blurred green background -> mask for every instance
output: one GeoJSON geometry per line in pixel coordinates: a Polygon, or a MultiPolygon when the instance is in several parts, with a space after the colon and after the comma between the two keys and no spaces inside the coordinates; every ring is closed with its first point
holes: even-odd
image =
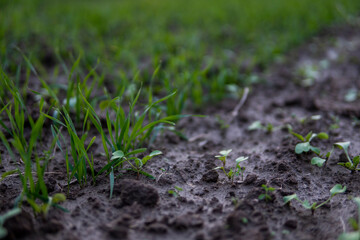
{"type": "Polygon", "coordinates": [[[47,79],[66,73],[66,68],[70,68],[77,58],[81,55],[80,68],[84,73],[99,63],[96,72],[107,82],[113,83],[115,87],[112,91],[116,94],[128,88],[137,88],[142,84],[154,84],[152,90],[156,93],[162,87],[175,88],[185,92],[199,107],[206,101],[219,101],[234,86],[243,86],[260,80],[253,74],[254,68],[264,70],[272,61],[281,59],[282,54],[315,34],[326,26],[343,23],[348,16],[358,14],[360,9],[360,1],[356,0],[250,0],[140,0],[126,1],[122,0],[84,1],[2,0],[0,4],[0,64],[8,75],[20,78],[25,66],[18,48],[28,57],[39,73],[47,79]],[[154,71],[160,64],[161,66],[156,78],[151,77],[154,71]]]}

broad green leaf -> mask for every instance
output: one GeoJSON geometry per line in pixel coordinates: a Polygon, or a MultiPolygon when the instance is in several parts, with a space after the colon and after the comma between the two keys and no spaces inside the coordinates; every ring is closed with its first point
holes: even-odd
{"type": "Polygon", "coordinates": [[[314,157],[313,159],[312,157],[311,164],[313,165],[317,165],[318,167],[322,167],[323,165],[326,161],[327,160],[318,157],[314,157]]]}
{"type": "Polygon", "coordinates": [[[311,148],[311,146],[309,142],[304,142],[306,143],[301,143],[297,144],[295,148],[295,152],[296,154],[300,154],[304,152],[308,152],[311,148]]]}
{"type": "Polygon", "coordinates": [[[330,191],[331,195],[333,196],[337,194],[344,193],[346,190],[346,186],[342,187],[342,185],[338,184],[336,184],[330,191]]]}
{"type": "Polygon", "coordinates": [[[321,151],[320,150],[320,149],[316,147],[310,146],[311,151],[312,151],[318,155],[319,155],[321,151]]]}
{"type": "Polygon", "coordinates": [[[285,204],[286,204],[291,201],[295,199],[295,200],[299,200],[298,196],[296,195],[298,194],[294,194],[287,196],[283,197],[283,200],[285,204]]]}

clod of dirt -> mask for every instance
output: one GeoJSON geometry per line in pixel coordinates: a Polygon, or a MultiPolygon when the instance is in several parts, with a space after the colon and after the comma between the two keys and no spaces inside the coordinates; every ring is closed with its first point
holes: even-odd
{"type": "Polygon", "coordinates": [[[258,176],[255,174],[250,174],[245,178],[244,183],[245,185],[249,185],[253,183],[257,180],[258,176]]]}
{"type": "Polygon", "coordinates": [[[296,229],[297,227],[297,221],[294,219],[290,219],[288,220],[284,223],[284,227],[286,227],[290,229],[296,229]]]}
{"type": "Polygon", "coordinates": [[[147,227],[147,231],[153,233],[159,234],[163,234],[167,233],[168,229],[166,225],[161,223],[155,222],[156,223],[152,223],[148,226],[147,227]]]}
{"type": "Polygon", "coordinates": [[[128,231],[132,218],[130,215],[126,214],[124,214],[124,215],[107,224],[104,227],[103,225],[103,230],[107,231],[110,237],[122,240],[123,239],[127,239],[128,235],[128,231]]]}
{"type": "Polygon", "coordinates": [[[174,174],[168,173],[170,174],[163,174],[158,180],[159,185],[163,186],[166,185],[171,185],[175,183],[175,179],[174,174]]]}
{"type": "Polygon", "coordinates": [[[235,236],[240,237],[240,235],[242,240],[247,238],[252,239],[270,239],[270,232],[266,222],[266,220],[262,213],[255,211],[255,207],[249,202],[245,201],[238,206],[233,212],[229,214],[226,220],[226,223],[230,230],[235,236]]]}
{"type": "Polygon", "coordinates": [[[283,163],[279,163],[278,168],[278,172],[280,173],[284,173],[290,170],[289,166],[287,164],[283,163]]]}
{"type": "Polygon", "coordinates": [[[136,202],[141,205],[148,207],[154,207],[157,203],[159,199],[159,196],[157,190],[151,186],[134,180],[125,180],[121,182],[120,186],[121,190],[121,194],[120,196],[123,204],[126,205],[130,205],[136,202]]]}
{"type": "Polygon", "coordinates": [[[64,227],[62,223],[57,220],[53,219],[52,219],[48,221],[47,221],[42,225],[41,226],[40,230],[45,233],[55,234],[56,233],[64,229],[64,227]]]}
{"type": "Polygon", "coordinates": [[[0,191],[1,193],[5,193],[5,192],[7,189],[8,188],[6,184],[5,183],[1,183],[3,184],[0,184],[0,191]]]}
{"type": "Polygon", "coordinates": [[[24,211],[21,212],[21,213],[9,219],[5,222],[4,227],[7,229],[8,233],[7,239],[17,239],[22,237],[27,236],[34,232],[34,227],[32,219],[32,216],[28,213],[24,211]]]}
{"type": "Polygon", "coordinates": [[[185,230],[189,228],[198,228],[203,226],[203,220],[200,216],[196,215],[192,215],[186,214],[177,217],[172,221],[171,226],[175,229],[180,231],[185,230]]]}
{"type": "Polygon", "coordinates": [[[208,170],[210,171],[205,172],[202,177],[202,181],[210,183],[216,183],[218,180],[219,176],[218,172],[217,172],[213,170],[208,170]]]}
{"type": "Polygon", "coordinates": [[[205,154],[203,158],[205,161],[204,165],[207,170],[211,170],[215,168],[216,167],[215,160],[214,156],[209,154],[205,154]]]}

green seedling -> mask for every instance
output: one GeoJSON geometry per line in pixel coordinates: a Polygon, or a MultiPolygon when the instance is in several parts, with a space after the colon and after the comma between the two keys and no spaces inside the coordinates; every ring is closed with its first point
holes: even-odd
{"type": "Polygon", "coordinates": [[[183,189],[177,186],[174,186],[174,188],[169,190],[168,191],[169,194],[176,198],[177,197],[179,196],[181,191],[183,191],[183,189]]]}
{"type": "Polygon", "coordinates": [[[264,193],[260,195],[259,195],[258,199],[261,200],[265,200],[267,202],[272,200],[272,197],[270,195],[274,190],[275,192],[275,188],[271,187],[266,186],[268,185],[263,184],[262,187],[264,189],[265,193],[264,193]]]}
{"type": "Polygon", "coordinates": [[[360,222],[360,197],[356,197],[355,199],[354,197],[354,202],[355,202],[358,208],[358,219],[357,221],[353,218],[350,219],[350,224],[351,224],[354,231],[352,232],[347,233],[343,233],[339,236],[338,240],[359,240],[360,238],[360,226],[359,228],[360,222]]]}
{"type": "Polygon", "coordinates": [[[348,162],[344,163],[338,163],[338,165],[342,166],[352,171],[352,172],[359,171],[360,169],[360,168],[358,168],[360,161],[360,155],[356,156],[352,159],[350,157],[348,153],[348,149],[350,145],[350,142],[339,142],[334,144],[335,147],[339,147],[338,148],[343,150],[348,160],[348,162]]]}
{"type": "Polygon", "coordinates": [[[277,130],[281,128],[281,126],[275,127],[270,123],[266,124],[268,125],[264,125],[260,122],[262,121],[256,121],[252,123],[248,128],[249,131],[260,130],[266,131],[268,133],[272,133],[272,132],[277,130]]]}
{"type": "Polygon", "coordinates": [[[6,237],[8,232],[7,231],[3,226],[6,220],[15,216],[21,213],[21,209],[19,208],[15,208],[10,210],[9,211],[2,215],[0,215],[0,239],[4,238],[6,237]]]}
{"type": "Polygon", "coordinates": [[[328,203],[332,198],[338,194],[344,193],[346,190],[346,186],[342,187],[342,185],[338,184],[336,184],[330,191],[331,194],[329,198],[325,201],[319,204],[315,202],[312,204],[310,204],[308,200],[303,201],[299,199],[299,197],[295,194],[290,195],[283,198],[285,204],[289,203],[289,205],[292,200],[295,200],[301,203],[302,206],[306,209],[312,210],[311,211],[313,216],[315,210],[328,203]]]}
{"type": "Polygon", "coordinates": [[[112,196],[114,184],[114,169],[121,167],[119,170],[133,171],[137,173],[137,178],[138,180],[141,174],[152,179],[156,178],[142,169],[147,163],[151,159],[156,156],[157,156],[163,153],[157,150],[152,152],[146,156],[141,159],[132,155],[134,155],[142,153],[146,151],[146,148],[140,148],[142,149],[137,149],[129,153],[125,154],[120,150],[113,152],[109,163],[102,168],[97,174],[96,177],[105,172],[109,172],[110,180],[110,199],[112,196]],[[122,168],[124,163],[128,163],[131,168],[122,168]]]}
{"type": "Polygon", "coordinates": [[[137,174],[137,179],[139,179],[140,175],[141,174],[148,177],[152,179],[155,179],[155,177],[148,173],[142,170],[149,160],[156,156],[161,155],[162,153],[161,151],[155,150],[148,155],[142,158],[142,159],[135,157],[126,158],[126,162],[132,167],[125,170],[135,171],[137,174]]]}
{"type": "Polygon", "coordinates": [[[224,173],[233,184],[234,180],[234,177],[237,176],[241,175],[241,179],[243,180],[243,174],[245,170],[245,167],[241,167],[240,164],[242,162],[248,159],[248,157],[244,157],[242,156],[238,158],[235,160],[236,164],[235,168],[230,168],[230,170],[228,171],[226,171],[226,161],[227,157],[230,153],[233,150],[231,149],[227,150],[223,150],[219,152],[221,154],[214,157],[218,158],[222,162],[222,166],[219,166],[214,169],[219,169],[223,170],[224,173]]]}
{"type": "Polygon", "coordinates": [[[298,154],[311,151],[317,155],[317,157],[313,157],[311,161],[311,164],[316,166],[321,167],[325,164],[330,157],[334,149],[332,147],[331,151],[325,153],[325,154],[321,153],[321,150],[317,147],[312,146],[310,142],[315,138],[324,139],[328,139],[329,137],[327,133],[322,132],[317,134],[310,132],[305,136],[303,136],[290,130],[290,133],[294,136],[298,138],[303,143],[298,143],[295,148],[295,153],[298,154]]]}
{"type": "Polygon", "coordinates": [[[299,134],[292,131],[290,131],[290,135],[291,134],[299,139],[303,143],[298,143],[295,148],[295,152],[296,154],[300,154],[304,152],[308,152],[311,151],[317,154],[320,154],[320,149],[311,145],[310,143],[314,138],[325,139],[329,139],[328,134],[327,134],[323,132],[317,134],[315,133],[310,132],[305,136],[303,136],[299,134]]]}

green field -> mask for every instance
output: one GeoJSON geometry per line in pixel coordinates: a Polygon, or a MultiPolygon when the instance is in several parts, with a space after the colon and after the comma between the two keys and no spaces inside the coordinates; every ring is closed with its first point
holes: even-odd
{"type": "Polygon", "coordinates": [[[165,86],[169,89],[177,89],[181,92],[186,92],[186,98],[194,101],[197,106],[201,106],[204,102],[221,100],[229,89],[236,91],[235,85],[240,87],[259,80],[252,71],[255,67],[262,69],[275,60],[280,60],[283,53],[307,39],[318,31],[329,25],[344,22],[350,16],[358,13],[360,9],[360,2],[355,0],[319,0],[315,1],[305,0],[288,1],[280,0],[269,1],[261,0],[248,1],[240,0],[217,1],[213,0],[183,1],[149,0],[125,1],[45,1],[36,0],[30,1],[15,0],[0,2],[0,56],[1,66],[7,74],[19,82],[19,73],[24,72],[26,67],[19,49],[27,56],[41,76],[55,81],[58,75],[68,75],[66,68],[70,68],[80,55],[79,69],[85,76],[88,70],[97,66],[96,74],[110,83],[114,83],[116,96],[124,89],[138,89],[143,82],[147,87],[151,82],[155,95],[161,91],[155,86],[165,86]],[[156,78],[151,80],[152,73],[160,65],[160,70],[156,78]]]}

